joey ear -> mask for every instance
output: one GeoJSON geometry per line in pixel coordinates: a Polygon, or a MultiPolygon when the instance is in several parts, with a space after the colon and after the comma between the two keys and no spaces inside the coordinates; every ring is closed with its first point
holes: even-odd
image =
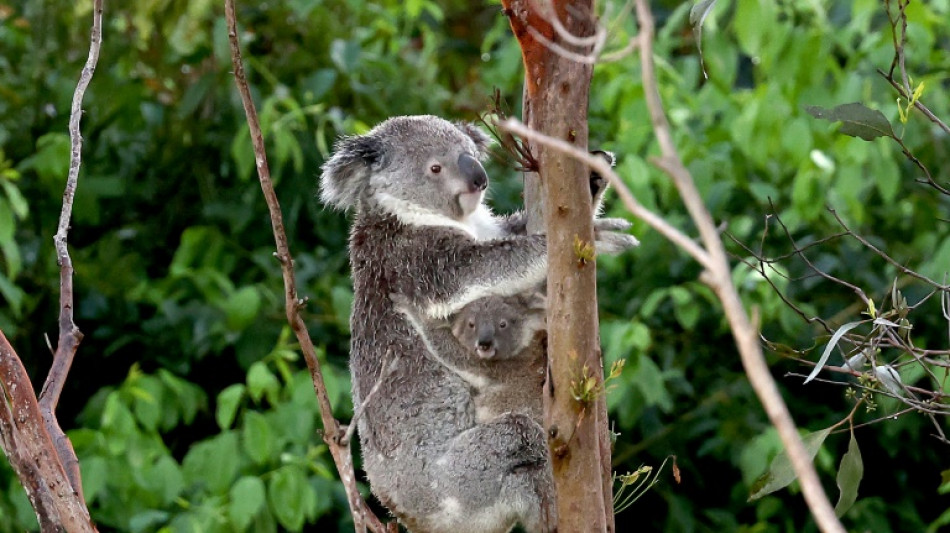
{"type": "Polygon", "coordinates": [[[335,143],[333,156],[323,164],[320,180],[320,199],[326,205],[344,210],[355,207],[367,184],[371,170],[382,163],[384,156],[383,143],[378,139],[370,135],[343,137],[335,143]]]}
{"type": "Polygon", "coordinates": [[[544,313],[546,310],[546,295],[540,291],[533,291],[533,292],[521,294],[517,296],[520,304],[530,312],[537,312],[544,313]]]}
{"type": "Polygon", "coordinates": [[[478,151],[479,159],[484,160],[488,155],[488,150],[492,143],[492,138],[486,134],[483,130],[473,123],[460,121],[453,123],[456,127],[471,138],[474,142],[478,151]]]}

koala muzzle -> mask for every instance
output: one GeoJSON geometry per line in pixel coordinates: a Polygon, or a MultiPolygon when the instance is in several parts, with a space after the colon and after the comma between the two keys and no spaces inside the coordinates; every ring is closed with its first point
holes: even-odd
{"type": "Polygon", "coordinates": [[[458,164],[460,172],[466,179],[471,187],[475,190],[486,190],[488,183],[488,178],[487,174],[479,161],[469,154],[463,153],[458,157],[458,164]]]}

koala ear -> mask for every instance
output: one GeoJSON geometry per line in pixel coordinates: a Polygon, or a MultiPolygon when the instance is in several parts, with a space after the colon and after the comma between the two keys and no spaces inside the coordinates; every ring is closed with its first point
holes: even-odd
{"type": "Polygon", "coordinates": [[[344,210],[355,207],[368,182],[368,178],[373,167],[381,164],[384,155],[383,144],[375,137],[369,135],[340,138],[335,145],[333,156],[323,164],[320,182],[320,197],[324,204],[344,210]]]}
{"type": "Polygon", "coordinates": [[[529,311],[542,313],[546,311],[546,297],[544,293],[540,291],[531,292],[517,295],[518,301],[525,308],[529,311]]]}
{"type": "Polygon", "coordinates": [[[453,123],[456,127],[473,140],[479,153],[480,159],[484,160],[488,155],[488,150],[492,143],[492,139],[483,130],[473,123],[460,121],[453,123]]]}

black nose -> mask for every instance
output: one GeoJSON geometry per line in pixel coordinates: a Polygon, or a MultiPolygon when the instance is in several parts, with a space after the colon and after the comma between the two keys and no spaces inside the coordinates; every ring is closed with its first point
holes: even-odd
{"type": "Polygon", "coordinates": [[[482,165],[471,155],[464,153],[458,157],[458,164],[460,172],[469,182],[472,187],[477,190],[483,190],[487,187],[488,181],[488,177],[482,165]]]}
{"type": "Polygon", "coordinates": [[[479,340],[477,344],[480,349],[484,350],[488,350],[492,348],[493,346],[493,341],[489,339],[490,340],[479,340]]]}

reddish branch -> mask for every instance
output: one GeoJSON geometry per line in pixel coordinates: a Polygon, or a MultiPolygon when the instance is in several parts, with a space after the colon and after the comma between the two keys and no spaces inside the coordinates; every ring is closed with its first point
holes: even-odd
{"type": "Polygon", "coordinates": [[[356,531],[365,531],[367,527],[376,533],[383,533],[387,530],[382,523],[367,507],[358,491],[352,460],[352,455],[347,441],[344,437],[346,432],[334,417],[316,353],[300,311],[304,301],[298,298],[292,257],[289,250],[280,207],[270,176],[263,138],[256,110],[247,83],[238,38],[233,0],[225,0],[225,13],[235,81],[241,97],[249,128],[260,182],[269,211],[277,249],[275,255],[281,265],[286,297],[285,309],[287,318],[297,338],[309,369],[318,401],[324,430],[324,440],[329,448],[345,488],[356,531]]]}
{"type": "Polygon", "coordinates": [[[0,331],[0,386],[4,395],[0,400],[0,443],[34,508],[42,531],[90,532],[96,530],[83,500],[78,461],[70,442],[58,424],[55,412],[64,384],[82,336],[74,322],[73,268],[67,247],[67,236],[81,162],[82,139],[80,129],[83,96],[92,78],[98,59],[101,42],[102,0],[95,0],[89,54],[74,92],[69,123],[71,143],[71,157],[58,228],[54,240],[60,271],[60,304],[59,337],[52,365],[38,401],[29,378],[19,358],[5,337],[0,331]]]}

